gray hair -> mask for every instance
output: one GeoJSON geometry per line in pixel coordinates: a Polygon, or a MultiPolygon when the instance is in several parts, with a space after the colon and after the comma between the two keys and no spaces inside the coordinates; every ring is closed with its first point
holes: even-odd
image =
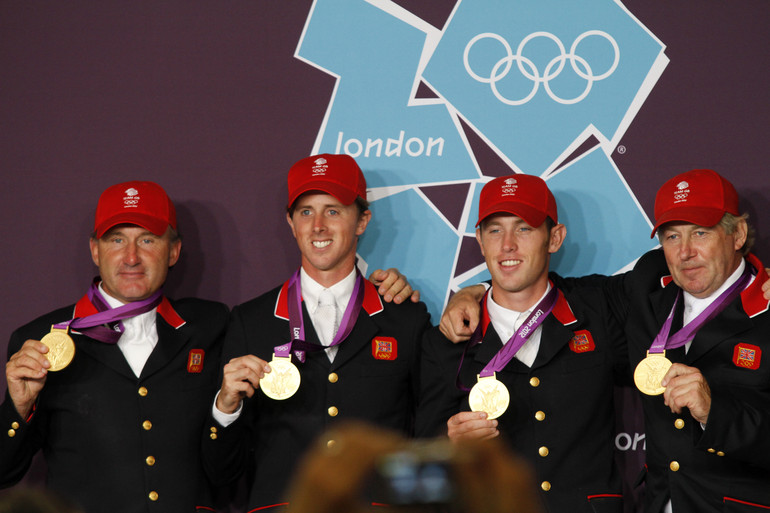
{"type": "Polygon", "coordinates": [[[755,242],[756,238],[756,232],[752,225],[748,223],[749,213],[744,213],[739,216],[726,212],[718,224],[724,229],[725,233],[729,235],[734,233],[740,221],[742,220],[746,221],[747,229],[747,234],[746,241],[740,249],[741,254],[745,256],[749,253],[755,242]]]}

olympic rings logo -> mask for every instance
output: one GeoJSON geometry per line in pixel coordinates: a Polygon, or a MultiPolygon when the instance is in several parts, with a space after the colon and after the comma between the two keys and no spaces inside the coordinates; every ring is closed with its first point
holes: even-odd
{"type": "Polygon", "coordinates": [[[464,49],[463,60],[466,71],[476,81],[489,84],[494,94],[502,103],[513,106],[526,104],[533,98],[542,84],[549,96],[555,101],[562,104],[574,104],[583,100],[590,92],[594,82],[603,80],[613,74],[619,62],[620,54],[617,42],[607,32],[592,30],[583,33],[572,43],[569,53],[565,52],[565,47],[561,40],[551,33],[542,31],[535,32],[522,39],[514,55],[507,40],[498,34],[490,33],[481,33],[470,40],[464,49]],[[613,47],[614,59],[610,68],[598,75],[594,73],[587,60],[577,54],[578,45],[585,39],[592,36],[603,37],[613,47]],[[507,54],[496,62],[488,76],[481,76],[472,69],[469,62],[469,53],[474,44],[483,39],[492,39],[501,43],[507,54]],[[558,77],[565,68],[567,60],[576,75],[587,81],[582,93],[573,98],[567,99],[559,97],[550,87],[550,81],[558,77]],[[547,38],[554,42],[560,53],[548,63],[542,75],[533,61],[523,55],[526,44],[536,38],[547,38]],[[511,70],[513,61],[516,62],[519,73],[533,83],[531,91],[522,99],[508,99],[498,91],[497,83],[506,77],[511,70]]]}

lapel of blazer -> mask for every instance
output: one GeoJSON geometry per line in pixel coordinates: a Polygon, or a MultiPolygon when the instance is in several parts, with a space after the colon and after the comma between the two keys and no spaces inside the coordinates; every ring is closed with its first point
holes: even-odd
{"type": "Polygon", "coordinates": [[[539,348],[537,355],[531,369],[540,368],[548,364],[570,341],[574,335],[572,330],[564,325],[551,315],[543,322],[539,348]]]}
{"type": "Polygon", "coordinates": [[[745,314],[741,307],[740,299],[736,299],[724,309],[718,316],[702,326],[695,336],[686,357],[686,361],[694,366],[697,360],[703,356],[725,340],[734,336],[739,333],[751,329],[753,323],[749,317],[745,314]]]}
{"type": "Polygon", "coordinates": [[[117,344],[110,344],[101,342],[80,334],[72,333],[73,339],[76,344],[76,349],[75,358],[78,357],[77,352],[82,351],[112,370],[130,379],[137,379],[135,375],[117,344]]]}
{"type": "MultiPolygon", "coordinates": [[[[503,348],[503,344],[491,321],[488,325],[483,337],[482,342],[472,349],[472,357],[475,364],[471,367],[476,370],[473,374],[469,374],[467,370],[463,373],[463,384],[469,388],[476,384],[480,372],[495,356],[503,348]]],[[[518,373],[525,372],[529,370],[514,357],[504,368],[501,372],[505,372],[518,373]]],[[[466,365],[462,366],[467,369],[466,365]]]]}
{"type": "Polygon", "coordinates": [[[372,317],[385,310],[377,290],[371,282],[364,280],[364,297],[362,307],[357,318],[354,326],[347,338],[340,343],[338,352],[334,360],[332,367],[336,369],[348,361],[365,346],[370,344],[375,335],[381,330],[372,317]]]}
{"type": "MultiPolygon", "coordinates": [[[[672,309],[676,300],[677,295],[680,289],[665,277],[663,281],[665,285],[649,294],[649,299],[651,308],[654,314],[656,325],[654,329],[656,335],[666,320],[672,309]]],[[[652,344],[652,339],[649,344],[652,344]]]]}
{"type": "Polygon", "coordinates": [[[570,342],[574,335],[573,330],[578,328],[578,321],[562,292],[559,289],[557,300],[552,311],[545,320],[542,325],[539,349],[532,367],[533,369],[542,367],[547,364],[570,342]]]}
{"type": "MultiPolygon", "coordinates": [[[[666,276],[661,279],[661,287],[650,293],[648,297],[654,318],[654,326],[652,326],[649,333],[650,337],[646,344],[645,351],[648,351],[666,321],[672,310],[676,301],[676,298],[680,290],[673,282],[670,276],[666,276]]],[[[684,347],[673,349],[665,349],[666,358],[673,363],[684,363],[686,358],[684,347]]],[[[670,335],[682,326],[681,318],[681,311],[683,310],[683,299],[680,299],[677,311],[673,315],[679,315],[680,317],[673,319],[670,335]]]]}
{"type": "Polygon", "coordinates": [[[140,378],[145,379],[156,373],[168,365],[171,360],[185,347],[191,337],[191,329],[182,326],[175,328],[170,325],[158,314],[156,322],[158,337],[158,341],[141,372],[140,378]]]}
{"type": "Polygon", "coordinates": [[[336,369],[340,367],[355,356],[359,351],[364,350],[364,346],[370,345],[372,340],[378,332],[379,328],[372,318],[371,319],[368,313],[362,309],[350,334],[345,340],[340,343],[338,352],[332,364],[332,368],[336,369]]]}

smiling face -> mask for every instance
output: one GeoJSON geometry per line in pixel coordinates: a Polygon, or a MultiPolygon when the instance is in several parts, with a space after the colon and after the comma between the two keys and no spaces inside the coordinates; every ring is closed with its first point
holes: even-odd
{"type": "Polygon", "coordinates": [[[109,229],[100,239],[91,239],[90,248],[93,262],[98,266],[104,290],[109,295],[125,303],[146,299],[158,290],[165,282],[169,267],[173,266],[178,260],[181,248],[181,240],[172,240],[172,232],[169,227],[163,236],[156,235],[144,228],[134,225],[119,225],[109,229]]]}
{"type": "Polygon", "coordinates": [[[305,193],[297,199],[290,214],[287,213],[287,219],[302,255],[302,267],[314,280],[327,287],[339,282],[354,269],[358,236],[363,234],[371,217],[371,212],[367,210],[360,213],[357,204],[344,205],[332,195],[321,193],[305,193]]]}
{"type": "Polygon", "coordinates": [[[739,251],[747,237],[747,225],[745,219],[740,219],[733,234],[728,234],[722,226],[718,224],[712,227],[703,227],[688,223],[674,222],[663,225],[659,230],[661,242],[669,270],[675,283],[685,291],[697,298],[705,298],[713,294],[738,267],[742,258],[739,251]]]}
{"type": "Polygon", "coordinates": [[[507,214],[494,214],[484,219],[480,227],[476,232],[476,237],[492,277],[492,296],[495,302],[504,307],[518,311],[526,311],[546,292],[550,255],[560,248],[566,234],[564,225],[557,224],[549,231],[545,222],[535,229],[518,216],[507,214]]]}

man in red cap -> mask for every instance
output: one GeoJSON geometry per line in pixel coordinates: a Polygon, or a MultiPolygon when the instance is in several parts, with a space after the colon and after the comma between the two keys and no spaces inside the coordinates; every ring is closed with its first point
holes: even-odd
{"type": "MultiPolygon", "coordinates": [[[[383,303],[373,285],[363,279],[356,266],[357,240],[364,234],[372,214],[366,200],[366,181],[354,159],[346,155],[322,154],[301,159],[289,169],[287,220],[301,254],[301,266],[287,282],[271,291],[234,308],[223,352],[223,379],[203,441],[204,461],[208,475],[220,484],[232,483],[247,471],[250,490],[245,510],[278,508],[286,504],[286,488],[300,456],[320,434],[340,419],[361,419],[411,435],[417,396],[421,334],[430,327],[428,311],[421,302],[383,303]]],[[[330,439],[326,442],[331,449],[337,441],[330,439]]]]}
{"type": "Polygon", "coordinates": [[[194,512],[197,506],[212,508],[208,486],[200,461],[199,436],[210,407],[210,398],[216,392],[221,345],[228,319],[228,309],[224,304],[196,299],[170,300],[161,293],[169,268],[177,262],[181,249],[174,205],[161,187],[153,182],[133,181],[110,186],[99,198],[90,248],[99,276],[79,302],[38,318],[14,332],[8,346],[9,360],[6,367],[7,395],[0,408],[0,483],[7,487],[22,478],[37,451],[42,448],[46,461],[48,487],[71,500],[86,513],[159,511],[194,512]]]}
{"type": "Polygon", "coordinates": [[[549,279],[549,257],[560,249],[567,233],[564,224],[559,224],[556,201],[543,179],[529,175],[513,175],[493,179],[483,187],[480,197],[476,237],[492,278],[491,287],[482,300],[482,322],[468,345],[451,345],[436,327],[425,340],[423,349],[421,405],[417,425],[419,436],[447,434],[452,441],[501,437],[512,449],[530,462],[538,480],[544,512],[623,512],[621,482],[613,455],[614,411],[613,384],[628,374],[624,340],[603,301],[600,289],[584,287],[566,295],[554,285],[555,274],[549,279]]]}
{"type": "MultiPolygon", "coordinates": [[[[633,271],[617,277],[595,277],[565,282],[560,286],[568,287],[602,283],[613,317],[624,326],[635,384],[642,393],[647,443],[645,509],[648,513],[672,512],[767,511],[770,507],[770,465],[766,456],[770,448],[770,366],[766,360],[770,345],[770,302],[762,290],[769,278],[763,264],[750,252],[754,237],[745,214],[740,214],[738,196],[732,184],[712,170],[699,169],[683,173],[666,182],[656,194],[654,236],[657,232],[662,248],[641,256],[633,271]]],[[[465,293],[445,325],[456,334],[463,332],[462,317],[475,317],[465,293]]]]}

